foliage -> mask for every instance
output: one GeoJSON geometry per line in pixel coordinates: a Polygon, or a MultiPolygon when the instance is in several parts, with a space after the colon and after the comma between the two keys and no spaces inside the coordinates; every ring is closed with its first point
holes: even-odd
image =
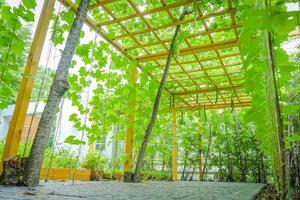
{"type": "Polygon", "coordinates": [[[23,24],[29,23],[34,21],[34,15],[35,1],[21,1],[18,7],[13,8],[9,6],[4,3],[0,3],[0,69],[0,91],[1,95],[0,102],[0,109],[4,109],[8,105],[14,102],[17,94],[21,79],[22,72],[25,62],[26,53],[28,50],[28,44],[30,44],[30,33],[27,27],[26,28],[23,24]]]}
{"type": "Polygon", "coordinates": [[[51,147],[47,147],[45,151],[44,156],[43,167],[44,167],[48,168],[50,166],[54,168],[56,167],[59,168],[74,168],[76,164],[77,160],[77,156],[75,152],[70,148],[66,147],[58,147],[54,150],[52,151],[51,147]],[[50,164],[51,162],[51,166],[50,164]]]}
{"type": "Polygon", "coordinates": [[[82,162],[81,163],[81,167],[89,169],[103,169],[106,161],[101,152],[94,150],[92,150],[88,152],[88,153],[85,157],[84,161],[82,162]]]}

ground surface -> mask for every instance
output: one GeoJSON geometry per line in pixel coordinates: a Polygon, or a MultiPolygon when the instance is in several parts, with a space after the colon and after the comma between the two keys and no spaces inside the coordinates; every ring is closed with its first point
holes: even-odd
{"type": "Polygon", "coordinates": [[[263,186],[263,184],[235,183],[198,182],[194,181],[195,182],[147,182],[138,184],[108,181],[103,182],[77,182],[73,185],[69,182],[59,182],[43,184],[35,189],[33,190],[23,187],[0,186],[0,199],[13,199],[24,200],[47,199],[45,200],[59,199],[64,200],[68,199],[73,200],[82,199],[112,200],[116,199],[121,200],[140,200],[144,199],[159,200],[161,199],[166,200],[172,199],[203,200],[251,200],[259,191],[263,186]]]}

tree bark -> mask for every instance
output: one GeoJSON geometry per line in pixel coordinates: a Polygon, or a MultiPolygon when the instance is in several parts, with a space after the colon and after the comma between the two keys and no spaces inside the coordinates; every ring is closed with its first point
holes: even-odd
{"type": "MultiPolygon", "coordinates": [[[[153,127],[155,123],[160,103],[160,101],[163,89],[169,70],[172,58],[174,54],[175,41],[176,41],[181,25],[182,24],[180,24],[176,26],[175,32],[172,39],[171,44],[164,71],[156,96],[152,112],[152,115],[149,123],[145,132],[142,144],[139,153],[134,173],[132,178],[132,182],[140,182],[140,176],[145,152],[153,127]]],[[[180,17],[180,21],[182,21],[189,12],[185,10],[184,10],[180,17]]]]}
{"type": "Polygon", "coordinates": [[[240,181],[242,182],[246,182],[246,175],[243,151],[242,150],[242,139],[240,134],[241,134],[239,125],[238,114],[236,111],[234,115],[235,124],[235,128],[236,142],[236,156],[238,160],[239,167],[241,178],[240,176],[240,181]]]}
{"type": "Polygon", "coordinates": [[[205,160],[203,166],[203,172],[202,172],[203,174],[201,178],[203,179],[200,181],[203,181],[205,176],[207,175],[208,171],[208,160],[210,156],[210,152],[212,140],[212,126],[210,121],[209,130],[209,138],[207,151],[205,156],[205,160]]]}
{"type": "Polygon", "coordinates": [[[227,171],[228,169],[227,181],[232,182],[234,181],[233,173],[232,158],[230,144],[229,145],[230,140],[230,136],[228,134],[226,122],[224,122],[225,128],[226,144],[227,160],[227,171]]]}
{"type": "Polygon", "coordinates": [[[273,37],[272,32],[270,31],[266,33],[266,44],[268,56],[267,71],[267,75],[270,87],[269,89],[268,87],[269,94],[269,98],[271,98],[271,106],[273,107],[273,111],[272,114],[274,119],[275,129],[275,134],[277,134],[278,140],[278,146],[279,156],[278,154],[279,160],[279,172],[280,200],[286,200],[288,194],[286,168],[286,159],[285,140],[285,136],[283,126],[283,122],[278,91],[276,75],[276,68],[274,56],[273,37]]]}
{"type": "Polygon", "coordinates": [[[39,184],[40,170],[43,160],[44,152],[50,135],[51,129],[55,120],[56,111],[60,103],[63,96],[69,87],[67,80],[70,64],[71,60],[72,60],[75,48],[80,37],[80,33],[86,17],[87,15],[90,0],[82,0],[79,6],[73,23],[58,65],[55,77],[53,81],[48,99],[41,117],[37,131],[28,160],[26,162],[24,178],[25,180],[25,184],[29,186],[36,186],[39,184]]]}
{"type": "Polygon", "coordinates": [[[184,164],[181,176],[181,180],[184,180],[186,168],[187,166],[188,152],[186,149],[185,151],[184,164]]]}
{"type": "Polygon", "coordinates": [[[202,164],[202,137],[201,133],[199,133],[198,138],[198,175],[199,181],[201,181],[203,177],[202,164]]]}

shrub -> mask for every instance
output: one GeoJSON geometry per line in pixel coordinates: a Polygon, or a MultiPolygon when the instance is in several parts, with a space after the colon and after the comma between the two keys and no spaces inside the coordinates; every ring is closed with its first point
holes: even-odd
{"type": "Polygon", "coordinates": [[[102,169],[104,168],[106,159],[104,157],[99,151],[91,150],[86,156],[84,161],[81,163],[81,167],[89,169],[102,169]]]}

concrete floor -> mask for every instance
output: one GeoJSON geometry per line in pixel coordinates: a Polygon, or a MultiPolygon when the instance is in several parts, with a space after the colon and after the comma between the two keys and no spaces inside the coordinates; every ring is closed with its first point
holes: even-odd
{"type": "Polygon", "coordinates": [[[172,199],[201,200],[251,200],[254,196],[263,186],[263,184],[239,183],[198,182],[168,182],[164,181],[156,182],[147,182],[136,184],[111,181],[102,181],[98,182],[76,182],[73,184],[70,182],[52,182],[44,184],[34,189],[31,189],[24,187],[0,186],[0,199],[10,199],[27,200],[43,199],[47,200],[58,199],[63,200],[67,199],[74,200],[83,199],[112,200],[140,200],[144,199],[159,200],[161,199],[166,200],[172,199]]]}

